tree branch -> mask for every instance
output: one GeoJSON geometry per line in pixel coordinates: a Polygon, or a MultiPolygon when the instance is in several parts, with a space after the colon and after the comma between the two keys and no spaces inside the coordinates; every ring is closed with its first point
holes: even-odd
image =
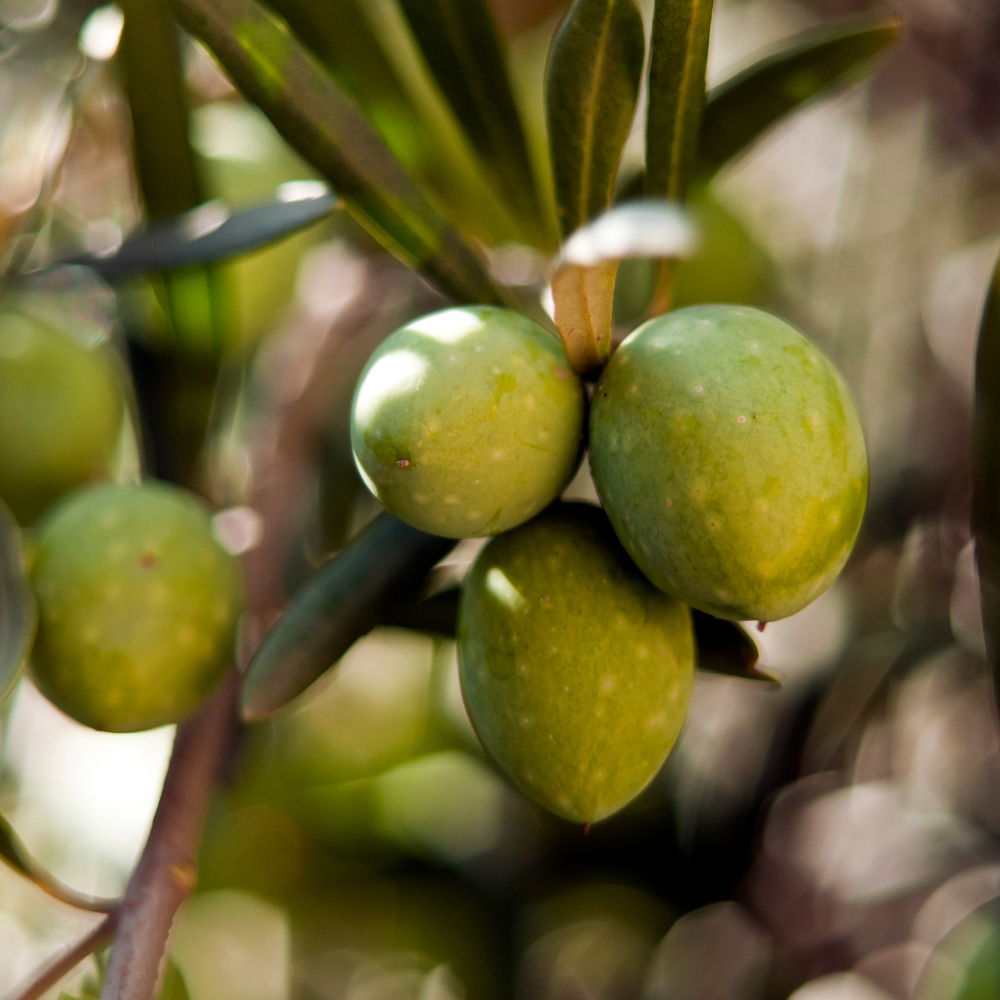
{"type": "Polygon", "coordinates": [[[70,946],[52,959],[40,969],[27,981],[13,990],[5,1000],[37,1000],[86,958],[98,951],[112,939],[118,918],[118,911],[113,911],[78,943],[70,946]]]}
{"type": "Polygon", "coordinates": [[[168,770],[147,843],[131,878],[118,913],[118,924],[101,1000],[149,1000],[153,996],[168,936],[176,911],[192,891],[196,882],[198,849],[215,779],[234,730],[238,674],[233,670],[203,709],[178,729],[168,770]]]}

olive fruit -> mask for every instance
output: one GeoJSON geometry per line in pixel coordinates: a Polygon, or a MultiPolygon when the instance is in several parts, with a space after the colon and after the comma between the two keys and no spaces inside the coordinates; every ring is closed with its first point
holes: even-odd
{"type": "Polygon", "coordinates": [[[21,523],[30,523],[58,498],[92,478],[106,474],[118,441],[123,411],[122,393],[110,359],[100,348],[88,350],[69,335],[9,309],[0,313],[0,495],[21,523]]]}
{"type": "Polygon", "coordinates": [[[590,462],[596,489],[620,540],[649,579],[667,593],[700,610],[728,619],[770,621],[793,614],[828,589],[847,559],[859,529],[867,498],[868,470],[863,431],[848,389],[832,363],[792,325],[757,309],[740,306],[702,306],[679,310],[647,322],[625,339],[602,374],[595,391],[590,420],[590,462]]]}
{"type": "Polygon", "coordinates": [[[237,562],[213,540],[209,509],[198,497],[177,487],[149,482],[142,485],[92,487],[75,493],[58,505],[42,525],[31,573],[39,605],[39,625],[31,666],[41,693],[72,718],[94,728],[127,733],[183,720],[205,699],[231,662],[235,624],[242,607],[242,582],[237,562]]]}
{"type": "Polygon", "coordinates": [[[686,714],[693,681],[694,644],[689,609],[652,586],[629,559],[600,508],[586,503],[560,503],[520,528],[491,540],[478,556],[464,584],[459,610],[458,641],[461,686],[469,715],[484,747],[519,787],[542,806],[572,821],[591,822],[609,816],[632,800],[657,773],[676,740],[686,714]]]}
{"type": "Polygon", "coordinates": [[[569,366],[560,342],[531,320],[512,311],[490,307],[460,307],[432,313],[393,332],[374,353],[360,376],[352,404],[351,441],[356,463],[369,489],[390,512],[409,524],[430,533],[455,538],[495,534],[514,527],[538,513],[561,493],[574,472],[580,455],[585,403],[580,382],[569,366]]]}

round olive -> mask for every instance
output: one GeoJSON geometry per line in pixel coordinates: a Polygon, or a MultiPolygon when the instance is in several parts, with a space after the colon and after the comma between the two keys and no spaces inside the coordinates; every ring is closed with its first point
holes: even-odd
{"type": "Polygon", "coordinates": [[[485,748],[519,787],[542,806],[572,821],[591,822],[609,816],[632,800],[656,774],[677,739],[686,713],[692,688],[694,647],[689,609],[652,586],[629,559],[600,508],[585,503],[560,503],[520,528],[492,540],[480,553],[464,584],[459,613],[458,642],[462,691],[471,720],[485,748]]]}
{"type": "Polygon", "coordinates": [[[624,341],[605,369],[595,390],[590,422],[590,462],[597,491],[619,538],[644,573],[660,588],[695,608],[729,619],[770,621],[793,614],[828,589],[850,554],[865,509],[868,480],[866,449],[860,422],[845,381],[821,351],[790,325],[760,310],[738,306],[704,306],[679,310],[644,324],[624,341]]]}
{"type": "Polygon", "coordinates": [[[530,319],[512,311],[489,307],[461,307],[430,314],[395,331],[373,354],[359,380],[352,405],[351,440],[356,463],[369,489],[390,512],[409,524],[433,534],[456,538],[495,534],[522,523],[544,508],[561,493],[574,473],[580,454],[585,404],[581,384],[567,362],[561,343],[530,319]]]}
{"type": "Polygon", "coordinates": [[[70,336],[19,313],[0,311],[0,495],[21,523],[29,523],[61,496],[91,479],[107,473],[119,436],[123,410],[122,394],[110,357],[100,348],[88,350],[70,336]]]}
{"type": "Polygon", "coordinates": [[[235,623],[243,605],[242,579],[237,561],[218,545],[212,535],[209,509],[199,498],[181,488],[150,482],[141,485],[92,487],[73,494],[56,508],[41,528],[31,575],[39,603],[39,626],[32,661],[35,680],[43,694],[74,719],[96,729],[124,732],[141,730],[183,720],[204,701],[232,660],[235,623]]]}

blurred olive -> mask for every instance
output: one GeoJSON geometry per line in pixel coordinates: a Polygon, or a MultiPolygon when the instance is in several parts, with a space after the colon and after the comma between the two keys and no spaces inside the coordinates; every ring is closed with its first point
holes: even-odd
{"type": "Polygon", "coordinates": [[[21,523],[30,523],[59,497],[89,480],[109,474],[122,423],[123,396],[111,355],[106,348],[88,349],[70,335],[17,312],[0,312],[0,495],[21,523]]]}
{"type": "MultiPolygon", "coordinates": [[[[250,105],[229,101],[204,105],[191,113],[192,144],[200,160],[208,196],[222,200],[228,208],[239,209],[273,200],[281,183],[318,177],[315,170],[294,153],[260,111],[250,105]]],[[[230,348],[237,353],[250,349],[271,329],[293,294],[297,267],[302,252],[321,238],[324,226],[317,225],[264,249],[242,257],[221,267],[232,296],[234,341],[230,348]]]]}
{"type": "Polygon", "coordinates": [[[1000,994],[1000,901],[994,900],[975,910],[959,922],[938,944],[932,957],[926,964],[913,993],[916,1000],[995,1000],[1000,994]]]}

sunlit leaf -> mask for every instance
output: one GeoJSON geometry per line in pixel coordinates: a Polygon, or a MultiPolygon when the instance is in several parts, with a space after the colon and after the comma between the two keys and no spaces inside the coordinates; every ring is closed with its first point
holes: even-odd
{"type": "Polygon", "coordinates": [[[172,0],[172,7],[180,23],[208,46],[243,93],[263,110],[287,142],[326,177],[343,201],[347,209],[382,245],[409,266],[421,270],[445,292],[462,302],[500,303],[504,298],[490,277],[484,263],[428,201],[361,112],[289,32],[286,26],[250,0],[172,0]]]}
{"type": "Polygon", "coordinates": [[[584,267],[592,267],[606,261],[633,258],[674,258],[690,256],[697,246],[697,234],[691,218],[679,204],[661,199],[644,199],[625,203],[608,210],[570,235],[563,247],[560,260],[584,267]]]}
{"type": "Polygon", "coordinates": [[[526,142],[507,71],[503,46],[487,0],[400,0],[401,6],[434,78],[478,153],[495,186],[503,193],[529,231],[538,232],[540,220],[534,177],[526,142]]]}
{"type": "Polygon", "coordinates": [[[649,75],[649,89],[646,128],[646,194],[677,199],[684,199],[698,153],[699,131],[705,99],[705,79],[709,39],[714,0],[656,0],[653,17],[649,75]]]}
{"type": "Polygon", "coordinates": [[[400,599],[414,592],[436,562],[454,548],[455,541],[425,534],[384,512],[342,552],[322,566],[295,596],[287,609],[264,639],[250,663],[241,694],[242,713],[246,720],[261,720],[284,706],[332,667],[357,639],[371,630],[400,599]]]}
{"type": "Polygon", "coordinates": [[[689,217],[678,204],[661,199],[645,199],[616,206],[575,231],[565,243],[551,281],[555,322],[573,369],[583,375],[593,374],[605,364],[610,356],[615,280],[619,261],[634,257],[670,259],[689,255],[695,247],[696,235],[689,217]]]}
{"type": "Polygon", "coordinates": [[[219,203],[209,202],[176,218],[158,223],[129,237],[115,253],[102,257],[88,255],[75,258],[69,263],[85,264],[109,281],[122,281],[144,274],[226,260],[268,245],[307,227],[330,215],[337,206],[336,198],[319,181],[301,181],[283,185],[279,200],[232,215],[219,203]]]}
{"type": "Polygon", "coordinates": [[[780,683],[780,678],[759,666],[759,653],[755,642],[739,624],[718,618],[696,610],[691,610],[697,650],[696,665],[698,669],[715,673],[776,684],[780,683]]]}
{"type": "Polygon", "coordinates": [[[558,215],[564,236],[608,207],[625,142],[630,131],[640,84],[645,47],[642,17],[634,0],[574,0],[552,43],[546,81],[546,111],[558,215]]]}
{"type": "Polygon", "coordinates": [[[894,42],[900,34],[901,24],[895,21],[873,21],[867,18],[803,33],[716,87],[709,93],[702,122],[698,165],[699,173],[713,174],[727,161],[745,149],[760,135],[779,120],[834,85],[858,78],[871,60],[894,42]]]}
{"type": "Polygon", "coordinates": [[[981,322],[976,358],[974,416],[972,458],[973,484],[972,519],[977,566],[979,572],[983,627],[988,657],[993,669],[995,688],[1000,680],[1000,261],[997,261],[981,322]]]}
{"type": "Polygon", "coordinates": [[[17,523],[7,507],[0,501],[0,704],[9,697],[22,673],[31,651],[37,622],[37,607],[27,574],[26,557],[17,523]]]}
{"type": "Polygon", "coordinates": [[[45,870],[28,852],[7,819],[0,814],[0,859],[12,869],[29,880],[52,897],[77,908],[93,912],[110,912],[118,901],[99,898],[80,893],[61,883],[45,870]]]}

